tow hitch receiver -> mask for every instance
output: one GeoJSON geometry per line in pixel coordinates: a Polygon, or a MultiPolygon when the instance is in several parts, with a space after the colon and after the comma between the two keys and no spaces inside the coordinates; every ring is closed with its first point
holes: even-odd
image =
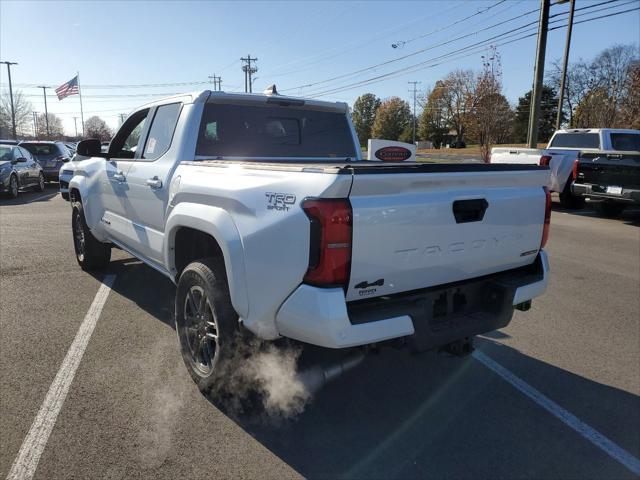
{"type": "Polygon", "coordinates": [[[452,342],[441,347],[441,350],[450,354],[458,357],[462,357],[471,354],[474,350],[474,346],[473,337],[466,337],[462,339],[452,342]]]}

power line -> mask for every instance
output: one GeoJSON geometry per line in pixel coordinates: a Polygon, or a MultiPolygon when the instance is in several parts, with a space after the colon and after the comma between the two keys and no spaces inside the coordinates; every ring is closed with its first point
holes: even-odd
{"type": "MultiPolygon", "coordinates": [[[[481,42],[478,42],[440,56],[381,75],[324,91],[313,93],[307,96],[310,98],[316,98],[353,89],[366,84],[377,83],[384,80],[405,74],[412,73],[427,68],[433,67],[450,60],[455,60],[467,57],[482,51],[488,45],[486,42],[492,39],[488,39],[481,42]],[[473,52],[447,60],[443,60],[448,57],[472,48],[476,48],[473,52]],[[433,62],[441,59],[441,61],[434,63],[433,62]]],[[[575,25],[622,14],[637,10],[640,10],[640,7],[634,8],[582,20],[574,23],[575,25]]],[[[521,36],[511,40],[496,44],[495,46],[500,46],[510,44],[536,35],[536,31],[529,34],[521,36]]],[[[561,25],[548,29],[551,31],[567,26],[565,25],[561,25]]],[[[563,20],[555,20],[556,23],[563,20]]],[[[515,36],[512,32],[509,36],[515,36]]]]}
{"type": "Polygon", "coordinates": [[[481,10],[479,10],[475,13],[457,21],[445,26],[430,32],[417,36],[405,41],[401,41],[391,45],[394,48],[402,47],[407,44],[414,41],[431,35],[439,32],[456,25],[478,15],[480,15],[505,2],[507,0],[500,0],[500,1],[481,10]]]}
{"type": "MultiPolygon", "coordinates": [[[[440,43],[423,48],[402,56],[392,59],[351,72],[323,80],[295,87],[284,89],[281,91],[288,91],[301,88],[306,88],[326,83],[356,75],[412,57],[439,47],[447,45],[482,32],[521,18],[532,13],[539,11],[539,8],[518,15],[489,26],[445,41],[440,43]]],[[[496,39],[502,36],[538,23],[539,21],[535,20],[519,27],[497,35],[486,40],[496,39]]],[[[591,9],[604,4],[615,2],[617,0],[607,0],[607,1],[592,5],[587,6],[577,10],[591,9]]],[[[552,16],[566,15],[568,12],[562,12],[552,16]]]]}

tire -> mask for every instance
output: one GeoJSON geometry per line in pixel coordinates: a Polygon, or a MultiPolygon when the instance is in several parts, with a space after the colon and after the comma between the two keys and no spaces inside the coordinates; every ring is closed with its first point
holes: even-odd
{"type": "Polygon", "coordinates": [[[597,212],[606,217],[613,218],[619,216],[626,207],[624,204],[610,201],[603,201],[596,203],[595,208],[597,212]]]}
{"type": "Polygon", "coordinates": [[[17,176],[13,173],[10,178],[9,187],[7,194],[9,198],[13,199],[17,198],[19,190],[19,186],[17,176]]]}
{"type": "Polygon", "coordinates": [[[45,189],[45,180],[44,176],[42,172],[39,173],[39,178],[38,183],[35,188],[36,191],[39,192],[43,192],[45,189]]]}
{"type": "Polygon", "coordinates": [[[182,273],[178,282],[175,300],[175,324],[183,360],[192,378],[200,390],[206,393],[211,391],[221,394],[230,374],[236,370],[236,366],[241,358],[236,347],[240,337],[240,328],[238,315],[232,307],[223,260],[219,258],[204,258],[189,264],[182,273]]]}
{"type": "Polygon", "coordinates": [[[581,196],[574,195],[571,191],[571,181],[567,181],[567,182],[563,190],[559,195],[560,203],[563,208],[575,210],[584,208],[585,204],[585,198],[581,196]]]}
{"type": "Polygon", "coordinates": [[[86,222],[81,201],[72,203],[72,230],[76,260],[81,268],[86,271],[104,270],[109,264],[111,255],[111,247],[97,240],[92,234],[86,222]]]}

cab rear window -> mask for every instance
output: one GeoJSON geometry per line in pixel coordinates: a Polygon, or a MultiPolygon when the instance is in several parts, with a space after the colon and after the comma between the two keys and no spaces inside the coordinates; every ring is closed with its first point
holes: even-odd
{"type": "Polygon", "coordinates": [[[355,157],[354,143],[349,124],[344,113],[319,111],[293,107],[207,104],[203,113],[196,150],[196,154],[202,156],[243,157],[267,157],[340,158],[355,157]]]}
{"type": "Polygon", "coordinates": [[[563,148],[589,148],[596,149],[600,148],[599,135],[598,133],[561,133],[563,134],[558,134],[554,137],[550,146],[552,148],[562,147],[563,148]]]}

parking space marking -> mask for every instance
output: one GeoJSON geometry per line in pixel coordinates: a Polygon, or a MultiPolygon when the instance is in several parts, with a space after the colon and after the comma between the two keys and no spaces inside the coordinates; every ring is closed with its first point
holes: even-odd
{"type": "Polygon", "coordinates": [[[491,370],[550,413],[623,465],[636,475],[640,475],[640,460],[599,432],[588,425],[533,387],[518,377],[513,373],[477,349],[472,355],[475,359],[491,370]]]}
{"type": "Polygon", "coordinates": [[[7,477],[8,480],[23,480],[32,478],[67,395],[76,372],[112,287],[116,276],[112,274],[105,276],[101,285],[52,383],[36,417],[23,443],[7,477]]]}
{"type": "Polygon", "coordinates": [[[27,204],[44,199],[54,198],[59,192],[51,192],[53,193],[48,193],[29,200],[22,203],[27,204]]]}

